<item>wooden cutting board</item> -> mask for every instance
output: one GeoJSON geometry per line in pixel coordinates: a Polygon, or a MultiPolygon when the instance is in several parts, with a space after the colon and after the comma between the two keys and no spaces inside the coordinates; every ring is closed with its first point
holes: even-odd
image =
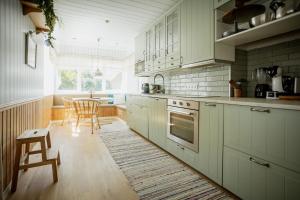
{"type": "Polygon", "coordinates": [[[279,99],[282,100],[300,100],[300,96],[279,96],[279,99]]]}

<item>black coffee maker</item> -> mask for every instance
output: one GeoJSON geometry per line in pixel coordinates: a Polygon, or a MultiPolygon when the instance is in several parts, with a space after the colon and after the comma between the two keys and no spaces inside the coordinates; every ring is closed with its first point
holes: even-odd
{"type": "Polygon", "coordinates": [[[141,89],[143,94],[149,94],[149,83],[144,83],[143,82],[142,87],[141,89]]]}
{"type": "Polygon", "coordinates": [[[255,97],[258,98],[266,98],[267,91],[271,90],[270,89],[269,85],[267,83],[267,72],[266,74],[267,68],[257,68],[255,72],[256,72],[256,80],[258,84],[256,85],[255,90],[255,97]]]}

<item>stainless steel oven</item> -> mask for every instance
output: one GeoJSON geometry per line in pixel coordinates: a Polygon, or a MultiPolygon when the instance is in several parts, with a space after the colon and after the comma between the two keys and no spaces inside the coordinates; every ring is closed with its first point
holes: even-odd
{"type": "Polygon", "coordinates": [[[168,99],[168,105],[167,109],[168,113],[168,118],[167,137],[171,140],[175,142],[196,152],[198,152],[198,139],[199,135],[198,130],[199,121],[198,123],[199,115],[199,102],[183,100],[168,99]]]}

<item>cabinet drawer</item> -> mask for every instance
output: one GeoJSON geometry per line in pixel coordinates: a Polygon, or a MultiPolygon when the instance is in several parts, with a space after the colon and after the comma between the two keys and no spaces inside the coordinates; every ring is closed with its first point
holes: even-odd
{"type": "Polygon", "coordinates": [[[226,146],[234,148],[238,150],[261,158],[270,161],[279,165],[296,171],[300,174],[300,158],[299,154],[300,150],[300,136],[299,132],[300,128],[300,112],[291,110],[276,109],[256,107],[231,105],[224,105],[224,143],[226,146]]]}
{"type": "Polygon", "coordinates": [[[239,152],[230,148],[224,147],[224,157],[223,180],[223,186],[243,199],[248,200],[266,199],[267,200],[285,200],[300,199],[300,174],[267,162],[267,161],[259,159],[250,155],[239,152]]]}
{"type": "Polygon", "coordinates": [[[180,67],[180,60],[174,60],[174,61],[166,63],[165,67],[166,69],[170,69],[180,67]]]}

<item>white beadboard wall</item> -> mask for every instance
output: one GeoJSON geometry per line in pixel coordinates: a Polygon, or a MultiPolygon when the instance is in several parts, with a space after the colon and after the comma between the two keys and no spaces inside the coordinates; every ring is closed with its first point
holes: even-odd
{"type": "Polygon", "coordinates": [[[33,69],[25,65],[25,33],[35,29],[28,16],[23,16],[21,6],[19,0],[0,0],[0,50],[0,107],[16,102],[20,102],[27,99],[43,96],[43,55],[44,45],[38,45],[37,64],[37,68],[33,69]]]}

